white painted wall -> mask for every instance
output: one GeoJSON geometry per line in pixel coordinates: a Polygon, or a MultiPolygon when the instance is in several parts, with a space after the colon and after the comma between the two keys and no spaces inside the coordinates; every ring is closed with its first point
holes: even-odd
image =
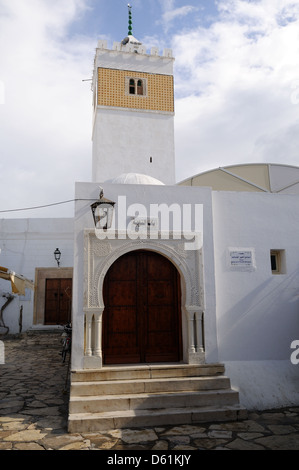
{"type": "MultiPolygon", "coordinates": [[[[58,247],[62,253],[60,267],[73,267],[73,219],[62,219],[0,219],[0,265],[26,277],[31,280],[35,281],[35,267],[58,267],[54,257],[54,251],[58,247]]],[[[34,302],[34,294],[32,290],[28,290],[25,298],[16,295],[14,299],[4,311],[3,315],[5,323],[9,328],[9,333],[13,334],[19,332],[19,320],[20,306],[23,305],[23,314],[22,331],[25,331],[32,327],[34,302]]],[[[3,293],[12,292],[10,282],[5,280],[0,280],[0,307],[5,303],[5,299],[2,297],[3,293]]]]}
{"type": "MultiPolygon", "coordinates": [[[[293,351],[290,344],[295,340],[299,340],[299,203],[297,195],[225,192],[212,192],[207,188],[164,186],[120,185],[102,184],[106,198],[117,201],[119,196],[126,196],[128,206],[139,202],[147,207],[151,203],[170,205],[176,203],[180,205],[192,203],[203,204],[204,210],[203,228],[204,236],[203,265],[201,283],[204,293],[206,362],[223,362],[233,387],[239,390],[241,403],[250,409],[263,409],[299,403],[299,364],[292,364],[290,358],[293,351]],[[228,262],[228,248],[244,249],[249,247],[254,254],[254,269],[246,271],[233,271],[228,262]],[[270,265],[270,249],[285,249],[286,273],[273,276],[270,265]]],[[[99,186],[95,183],[76,183],[76,198],[91,200],[76,202],[76,219],[0,219],[0,264],[34,280],[36,267],[57,267],[53,254],[56,247],[62,251],[61,267],[74,267],[74,286],[73,309],[74,338],[73,367],[80,369],[83,362],[84,324],[83,301],[84,269],[84,229],[94,227],[89,203],[98,198],[99,186]]],[[[4,319],[11,333],[18,333],[19,306],[23,305],[23,331],[32,327],[34,297],[30,291],[28,300],[16,297],[4,313],[4,319]]],[[[123,214],[123,207],[116,206],[116,217],[120,216],[125,228],[131,219],[128,214],[123,214]]],[[[11,292],[10,282],[2,280],[0,284],[1,292],[11,292]]],[[[1,307],[6,300],[0,297],[1,307]]]]}
{"type": "Polygon", "coordinates": [[[97,182],[105,182],[124,173],[139,173],[151,176],[167,184],[175,184],[175,160],[173,115],[144,111],[97,107],[93,138],[93,150],[92,181],[97,182]]]}
{"type": "Polygon", "coordinates": [[[299,365],[293,365],[290,361],[292,350],[290,346],[293,340],[299,339],[299,197],[294,195],[226,192],[213,192],[216,289],[217,317],[217,330],[220,361],[224,362],[234,385],[240,390],[244,406],[265,408],[299,402],[299,365]],[[252,248],[255,255],[255,268],[249,271],[233,271],[228,264],[228,251],[229,247],[240,248],[252,248]],[[270,256],[270,249],[285,250],[286,266],[285,274],[273,275],[271,271],[270,256]]]}
{"type": "MultiPolygon", "coordinates": [[[[207,188],[197,188],[169,186],[112,184],[103,184],[104,196],[116,202],[115,211],[115,220],[121,223],[116,225],[118,229],[125,229],[132,219],[129,214],[134,213],[129,210],[135,204],[142,204],[147,210],[147,214],[151,213],[149,209],[150,204],[164,204],[169,207],[176,203],[181,209],[184,205],[203,204],[204,209],[203,224],[204,231],[203,255],[200,261],[207,259],[201,270],[200,286],[193,278],[192,289],[200,291],[203,297],[203,305],[205,313],[206,362],[217,362],[218,358],[216,330],[215,301],[215,286],[213,252],[212,206],[211,191],[207,188]],[[126,198],[126,204],[120,203],[119,196],[126,198]]],[[[95,228],[90,208],[90,203],[83,199],[92,199],[97,200],[99,195],[99,186],[94,183],[76,183],[76,197],[77,201],[75,215],[75,249],[74,253],[73,298],[73,346],[72,365],[73,369],[83,369],[84,317],[84,230],[95,228]]],[[[194,256],[194,251],[186,252],[182,256],[194,256]]],[[[195,229],[194,217],[190,229],[195,229]]],[[[171,221],[170,230],[174,227],[171,221]]],[[[141,246],[137,242],[136,249],[141,246]]]]}
{"type": "Polygon", "coordinates": [[[133,50],[132,46],[122,47],[120,43],[114,42],[112,51],[107,48],[107,41],[99,41],[95,59],[95,68],[100,67],[132,71],[136,71],[148,73],[155,73],[168,75],[172,75],[173,73],[174,58],[172,56],[172,51],[169,49],[163,49],[163,55],[160,55],[158,48],[152,48],[149,55],[148,53],[147,55],[145,46],[140,46],[137,53],[131,50],[133,50]]]}

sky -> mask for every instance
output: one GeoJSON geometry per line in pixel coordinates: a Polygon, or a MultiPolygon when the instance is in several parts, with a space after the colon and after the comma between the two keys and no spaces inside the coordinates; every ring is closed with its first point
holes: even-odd
{"type": "MultiPolygon", "coordinates": [[[[131,0],[133,20],[133,35],[149,49],[154,46],[172,49],[174,57],[176,178],[178,182],[196,174],[223,166],[250,163],[276,163],[299,166],[299,0],[131,0]]],[[[59,217],[73,217],[74,197],[75,182],[91,182],[92,152],[91,132],[92,118],[92,95],[89,81],[92,75],[95,50],[98,39],[107,39],[109,48],[117,41],[121,41],[128,33],[128,8],[125,0],[0,0],[0,181],[1,185],[0,218],[59,217]]]]}

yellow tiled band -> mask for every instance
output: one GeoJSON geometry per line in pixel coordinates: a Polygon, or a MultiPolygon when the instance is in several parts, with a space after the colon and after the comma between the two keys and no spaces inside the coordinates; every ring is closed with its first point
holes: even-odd
{"type": "Polygon", "coordinates": [[[126,71],[114,69],[98,68],[98,105],[148,110],[170,112],[174,112],[174,103],[173,76],[169,75],[153,74],[138,72],[126,71]],[[130,78],[138,78],[146,81],[146,92],[145,96],[131,95],[126,91],[126,84],[130,78]]]}

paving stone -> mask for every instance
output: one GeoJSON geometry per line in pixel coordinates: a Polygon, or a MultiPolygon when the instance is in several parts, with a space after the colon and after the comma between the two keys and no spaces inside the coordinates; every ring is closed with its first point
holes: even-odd
{"type": "Polygon", "coordinates": [[[16,422],[14,423],[20,422],[24,422],[24,421],[21,417],[1,416],[0,417],[0,425],[4,425],[4,424],[9,423],[16,422]]]}
{"type": "Polygon", "coordinates": [[[219,423],[210,425],[208,428],[209,431],[214,430],[225,430],[238,432],[239,431],[245,431],[248,429],[248,425],[247,422],[228,422],[226,423],[219,423]]]}
{"type": "Polygon", "coordinates": [[[35,409],[36,408],[30,409],[26,409],[22,411],[23,414],[35,416],[51,416],[55,415],[59,416],[60,415],[60,411],[58,407],[43,407],[45,408],[41,408],[35,409]]]}
{"type": "Polygon", "coordinates": [[[92,448],[96,448],[102,450],[109,450],[113,448],[118,442],[118,439],[105,436],[97,435],[93,435],[95,436],[90,436],[89,439],[92,448]]]}
{"type": "Polygon", "coordinates": [[[189,446],[187,445],[179,445],[175,446],[172,450],[173,451],[189,451],[187,450],[193,451],[197,450],[196,447],[189,446]]]}
{"type": "Polygon", "coordinates": [[[268,425],[268,427],[274,434],[278,435],[282,435],[289,434],[295,432],[296,432],[296,428],[294,426],[290,425],[283,425],[279,424],[277,425],[268,425]]]}
{"type": "Polygon", "coordinates": [[[5,437],[9,436],[9,435],[13,433],[10,431],[0,431],[0,442],[2,442],[3,441],[5,437]]]}
{"type": "Polygon", "coordinates": [[[123,431],[120,429],[114,429],[116,430],[105,431],[105,434],[114,438],[121,439],[122,433],[123,431]]]}
{"type": "Polygon", "coordinates": [[[55,416],[53,417],[46,417],[36,422],[36,426],[46,430],[55,430],[60,429],[64,430],[66,427],[66,418],[59,416],[55,416]]]}
{"type": "Polygon", "coordinates": [[[5,441],[11,441],[26,442],[35,441],[43,439],[46,435],[46,433],[42,433],[41,430],[26,430],[22,431],[19,431],[21,432],[11,434],[3,439],[5,441]]]}
{"type": "Polygon", "coordinates": [[[158,440],[154,446],[152,447],[152,451],[159,451],[168,450],[169,446],[169,443],[165,440],[158,440]]]}
{"type": "Polygon", "coordinates": [[[264,446],[268,449],[275,450],[299,450],[299,435],[297,434],[287,434],[289,435],[279,436],[273,436],[263,437],[256,440],[255,442],[264,446]]]}
{"type": "Polygon", "coordinates": [[[161,433],[162,436],[173,435],[193,435],[200,434],[205,432],[205,428],[203,427],[193,426],[187,425],[183,425],[181,426],[177,426],[170,429],[161,433]]]}
{"type": "Polygon", "coordinates": [[[238,438],[233,441],[227,444],[226,447],[230,449],[237,450],[265,450],[263,446],[250,441],[246,441],[242,439],[238,438]]]}
{"type": "Polygon", "coordinates": [[[126,443],[132,444],[133,443],[140,443],[150,441],[154,441],[158,439],[157,435],[154,430],[151,429],[137,430],[124,429],[121,433],[121,439],[126,443]]]}
{"type": "Polygon", "coordinates": [[[195,439],[194,441],[194,445],[195,445],[197,449],[205,449],[209,450],[219,446],[228,442],[224,439],[206,438],[201,438],[199,439],[195,439]]]}
{"type": "Polygon", "coordinates": [[[261,433],[243,432],[245,433],[241,432],[243,433],[238,433],[238,437],[245,440],[253,440],[263,436],[263,434],[261,433]]]}
{"type": "Polygon", "coordinates": [[[83,437],[79,434],[74,435],[62,434],[58,436],[52,436],[50,435],[44,438],[42,442],[45,446],[46,448],[50,448],[56,450],[66,446],[70,444],[74,444],[74,442],[83,442],[83,437]]]}
{"type": "Polygon", "coordinates": [[[17,450],[29,451],[33,451],[38,450],[36,451],[41,451],[45,450],[43,447],[38,444],[34,442],[33,443],[29,442],[31,443],[16,443],[14,447],[17,450]]]}
{"type": "Polygon", "coordinates": [[[148,447],[144,445],[136,445],[138,444],[133,445],[117,444],[113,449],[113,451],[118,451],[116,450],[123,451],[139,451],[150,450],[150,447],[148,447]]]}
{"type": "Polygon", "coordinates": [[[56,405],[62,405],[64,404],[64,400],[62,399],[49,398],[44,400],[44,404],[51,406],[56,405]]]}
{"type": "Polygon", "coordinates": [[[161,434],[167,429],[160,427],[155,427],[154,429],[156,433],[161,434]]]}
{"type": "Polygon", "coordinates": [[[273,421],[280,422],[284,420],[285,418],[285,414],[282,412],[265,412],[260,415],[259,420],[264,421],[273,421]]]}
{"type": "Polygon", "coordinates": [[[232,431],[222,430],[213,430],[208,433],[208,437],[215,438],[227,439],[231,439],[232,437],[232,431]]]}
{"type": "Polygon", "coordinates": [[[1,401],[0,406],[0,413],[3,415],[8,415],[13,413],[17,413],[23,409],[24,405],[24,400],[20,399],[21,400],[15,400],[5,399],[1,401]]]}
{"type": "Polygon", "coordinates": [[[190,443],[190,437],[187,435],[182,435],[180,436],[165,436],[165,437],[169,442],[170,444],[174,445],[178,445],[183,444],[181,445],[186,445],[190,443]]]}
{"type": "Polygon", "coordinates": [[[69,434],[67,430],[68,392],[65,388],[67,365],[62,363],[59,354],[60,344],[54,347],[51,335],[45,334],[38,341],[33,337],[29,338],[24,334],[21,339],[5,340],[6,364],[0,367],[0,450],[116,450],[180,451],[205,450],[261,450],[266,449],[299,450],[299,405],[279,410],[249,411],[247,420],[221,423],[201,423],[197,425],[177,425],[139,429],[116,429],[99,433],[81,434],[77,433],[69,434]]]}
{"type": "Polygon", "coordinates": [[[218,424],[214,424],[209,427],[209,430],[226,430],[234,432],[263,432],[265,431],[265,427],[252,420],[244,420],[246,421],[238,422],[231,422],[218,424]]]}
{"type": "Polygon", "coordinates": [[[11,450],[12,448],[12,443],[10,442],[0,442],[0,450],[11,450]]]}
{"type": "Polygon", "coordinates": [[[42,402],[38,401],[34,401],[32,402],[28,402],[27,401],[26,406],[32,408],[30,407],[37,408],[42,408],[46,405],[42,402]]]}
{"type": "Polygon", "coordinates": [[[266,430],[264,426],[252,420],[248,420],[250,421],[247,421],[247,431],[250,432],[266,432],[266,430]]]}
{"type": "Polygon", "coordinates": [[[90,446],[90,442],[89,441],[85,441],[81,442],[77,441],[76,442],[68,444],[58,449],[61,450],[88,450],[90,446]]]}
{"type": "Polygon", "coordinates": [[[3,430],[15,431],[19,431],[23,430],[27,428],[28,424],[24,423],[22,419],[21,421],[9,421],[5,423],[2,423],[2,426],[3,430]]]}

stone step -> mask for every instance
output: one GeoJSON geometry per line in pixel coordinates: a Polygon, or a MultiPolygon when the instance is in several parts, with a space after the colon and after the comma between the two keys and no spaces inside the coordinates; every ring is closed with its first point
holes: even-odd
{"type": "Polygon", "coordinates": [[[128,428],[135,427],[144,427],[174,425],[185,424],[195,424],[203,422],[232,421],[246,419],[247,413],[245,409],[239,405],[234,405],[230,406],[221,406],[223,407],[213,406],[205,407],[173,408],[154,410],[128,410],[112,412],[96,413],[86,413],[72,414],[69,416],[68,429],[69,433],[84,432],[99,432],[107,430],[128,428]]]}
{"type": "Polygon", "coordinates": [[[205,364],[199,365],[177,364],[166,365],[160,364],[158,365],[142,365],[138,366],[134,365],[113,367],[105,367],[101,369],[93,370],[83,370],[73,371],[71,374],[71,378],[72,382],[89,382],[96,381],[130,379],[130,380],[137,379],[168,378],[174,377],[211,376],[220,375],[224,373],[224,365],[220,364],[205,364]]]}
{"type": "Polygon", "coordinates": [[[224,376],[209,377],[184,377],[168,378],[150,379],[101,381],[81,382],[71,382],[71,396],[91,396],[110,395],[114,394],[118,395],[131,393],[135,394],[140,393],[174,392],[207,390],[226,389],[230,387],[230,379],[224,376]]]}
{"type": "Polygon", "coordinates": [[[106,367],[99,370],[93,370],[73,371],[71,378],[71,384],[69,410],[69,432],[91,432],[118,428],[181,424],[189,424],[211,420],[216,421],[226,421],[246,418],[246,410],[239,405],[239,393],[231,389],[230,379],[224,375],[224,366],[220,364],[205,364],[197,365],[175,364],[157,365],[141,365],[106,367]]]}
{"type": "Polygon", "coordinates": [[[134,410],[155,410],[160,409],[164,412],[165,409],[174,408],[188,408],[192,407],[221,406],[233,405],[238,404],[239,396],[237,392],[230,389],[228,390],[202,391],[200,392],[145,394],[141,393],[126,395],[125,394],[119,395],[80,397],[71,397],[69,404],[69,411],[74,414],[81,413],[91,413],[108,412],[134,410]]]}

